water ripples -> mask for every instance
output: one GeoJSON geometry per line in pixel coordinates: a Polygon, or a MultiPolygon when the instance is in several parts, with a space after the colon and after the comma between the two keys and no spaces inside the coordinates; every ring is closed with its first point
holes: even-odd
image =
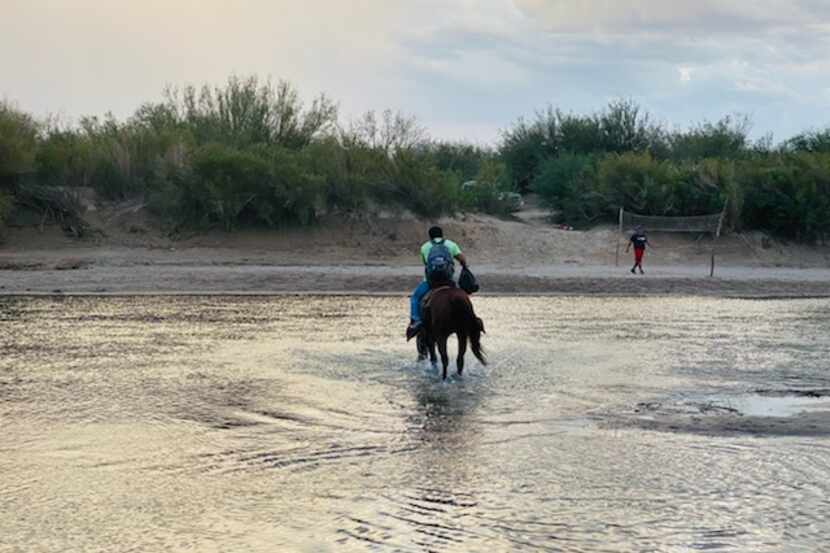
{"type": "Polygon", "coordinates": [[[401,339],[407,301],[403,298],[293,297],[85,298],[0,298],[0,513],[0,550],[52,551],[105,549],[113,551],[218,550],[531,551],[675,550],[762,551],[818,550],[830,528],[830,420],[821,409],[801,413],[802,405],[822,405],[828,395],[828,300],[764,301],[668,298],[476,298],[476,307],[489,329],[483,340],[493,362],[485,368],[472,361],[464,376],[443,383],[429,364],[415,364],[413,347],[401,339]],[[760,401],[789,411],[764,418],[750,401],[760,401]]]}

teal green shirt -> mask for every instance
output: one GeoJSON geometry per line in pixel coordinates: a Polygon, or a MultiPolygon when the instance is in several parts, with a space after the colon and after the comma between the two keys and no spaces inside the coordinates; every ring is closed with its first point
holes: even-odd
{"type": "MultiPolygon", "coordinates": [[[[454,242],[450,240],[445,239],[443,243],[448,249],[453,258],[457,257],[458,255],[462,253],[460,247],[454,242]]],[[[434,244],[435,243],[431,240],[424,243],[421,247],[420,252],[422,263],[426,264],[427,259],[428,255],[434,244]]]]}

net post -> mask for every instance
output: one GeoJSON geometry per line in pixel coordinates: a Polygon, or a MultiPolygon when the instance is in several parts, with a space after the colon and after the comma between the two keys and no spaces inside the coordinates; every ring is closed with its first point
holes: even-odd
{"type": "Polygon", "coordinates": [[[615,266],[619,266],[620,240],[622,235],[623,221],[623,207],[620,207],[619,213],[618,232],[616,239],[615,266]]]}
{"type": "Polygon", "coordinates": [[[710,277],[714,277],[715,263],[715,252],[717,239],[720,237],[721,232],[723,223],[725,216],[728,203],[728,199],[725,203],[720,215],[715,233],[713,239],[711,255],[710,277]]]}
{"type": "Polygon", "coordinates": [[[728,204],[728,199],[724,204],[718,223],[717,228],[715,235],[715,238],[719,238],[721,233],[723,222],[725,217],[726,211],[728,204]]]}

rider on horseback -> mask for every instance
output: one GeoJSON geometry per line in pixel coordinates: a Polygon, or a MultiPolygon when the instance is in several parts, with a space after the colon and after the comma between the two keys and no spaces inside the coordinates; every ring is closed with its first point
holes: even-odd
{"type": "Polygon", "coordinates": [[[410,323],[406,330],[407,341],[417,335],[423,326],[421,315],[421,303],[428,290],[442,286],[453,286],[454,260],[458,260],[462,267],[467,268],[467,260],[457,244],[453,241],[444,239],[442,228],[433,225],[428,232],[430,240],[421,245],[420,255],[425,267],[425,278],[412,293],[410,300],[410,323]]]}

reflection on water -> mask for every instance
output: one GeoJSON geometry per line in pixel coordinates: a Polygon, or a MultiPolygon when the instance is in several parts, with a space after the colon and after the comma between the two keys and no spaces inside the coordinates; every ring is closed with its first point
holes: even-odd
{"type": "Polygon", "coordinates": [[[485,368],[472,361],[464,376],[444,383],[427,364],[415,364],[413,347],[401,339],[406,309],[405,298],[141,298],[0,298],[0,551],[363,551],[510,551],[685,550],[760,551],[819,550],[830,530],[830,446],[826,436],[779,432],[716,432],[654,431],[615,422],[664,416],[685,409],[686,424],[720,415],[751,418],[762,405],[824,404],[828,387],[830,302],[685,299],[478,298],[475,306],[489,328],[484,340],[493,363],[485,368]]]}

